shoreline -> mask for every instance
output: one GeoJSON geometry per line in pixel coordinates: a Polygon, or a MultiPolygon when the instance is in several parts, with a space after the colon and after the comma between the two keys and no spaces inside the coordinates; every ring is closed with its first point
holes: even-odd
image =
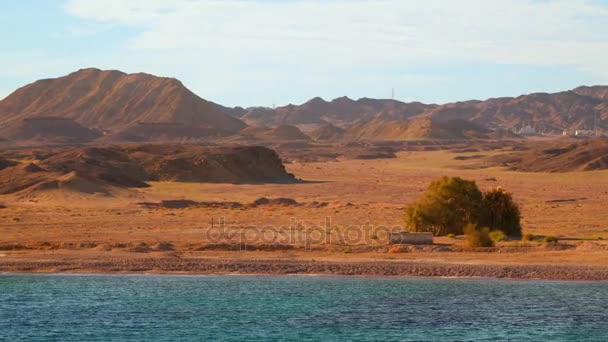
{"type": "Polygon", "coordinates": [[[124,275],[227,276],[324,276],[357,277],[463,279],[533,280],[564,281],[583,281],[604,282],[608,281],[608,267],[594,266],[556,265],[472,264],[456,264],[409,261],[314,261],[271,259],[273,260],[205,259],[143,258],[136,259],[37,261],[16,261],[0,260],[0,275],[17,275],[21,274],[40,275],[60,274],[67,275],[124,275]]]}
{"type": "Polygon", "coordinates": [[[3,277],[18,277],[22,276],[39,277],[58,277],[62,276],[69,277],[144,277],[148,276],[153,277],[174,277],[197,278],[230,277],[255,278],[259,277],[264,278],[279,278],[288,277],[311,278],[366,279],[391,280],[443,280],[448,281],[452,280],[473,281],[532,282],[561,283],[577,283],[608,284],[608,279],[604,280],[595,280],[573,279],[569,280],[561,279],[525,278],[511,278],[452,276],[414,276],[398,275],[394,276],[370,275],[351,275],[329,274],[309,274],[305,273],[293,274],[271,274],[259,273],[255,274],[233,273],[157,273],[150,272],[134,273],[125,272],[107,273],[80,271],[70,272],[4,272],[0,271],[0,279],[3,277]]]}

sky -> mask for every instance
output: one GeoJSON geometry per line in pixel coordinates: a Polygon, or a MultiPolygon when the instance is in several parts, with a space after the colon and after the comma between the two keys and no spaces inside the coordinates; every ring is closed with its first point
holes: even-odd
{"type": "Polygon", "coordinates": [[[394,88],[397,100],[433,103],[568,90],[581,85],[608,84],[608,0],[230,0],[6,0],[0,2],[0,98],[35,80],[62,76],[82,68],[117,69],[128,73],[141,72],[176,78],[201,97],[228,106],[264,106],[298,104],[317,96],[330,100],[340,96],[390,98],[394,88]]]}

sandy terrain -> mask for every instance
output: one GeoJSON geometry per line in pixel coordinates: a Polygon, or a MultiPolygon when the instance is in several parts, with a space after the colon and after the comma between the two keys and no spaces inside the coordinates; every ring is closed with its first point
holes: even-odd
{"type": "Polygon", "coordinates": [[[608,280],[608,172],[534,173],[512,172],[499,169],[467,169],[476,159],[454,160],[456,156],[488,155],[498,152],[454,153],[447,151],[429,152],[400,152],[397,159],[389,159],[287,164],[288,171],[308,182],[299,184],[244,185],[159,182],[148,188],[126,190],[121,194],[99,195],[84,195],[53,190],[28,197],[0,196],[0,203],[8,207],[0,210],[0,272],[144,272],[167,273],[319,273],[364,275],[475,276],[526,278],[608,280]],[[403,206],[419,197],[430,181],[442,175],[459,176],[476,180],[482,189],[501,185],[512,192],[522,208],[524,233],[560,236],[560,244],[554,245],[532,242],[506,241],[491,249],[472,251],[465,248],[463,238],[437,238],[435,246],[391,248],[387,243],[385,227],[402,226],[403,206]],[[177,199],[250,203],[261,197],[273,198],[286,197],[299,201],[299,206],[268,206],[233,208],[196,207],[183,209],[148,208],[137,203],[177,199]]]}

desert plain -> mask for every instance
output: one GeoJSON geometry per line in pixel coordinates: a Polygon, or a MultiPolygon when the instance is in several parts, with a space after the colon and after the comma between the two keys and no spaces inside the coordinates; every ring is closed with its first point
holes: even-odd
{"type": "Polygon", "coordinates": [[[608,175],[607,171],[537,172],[515,171],[500,165],[480,166],[480,160],[510,152],[511,146],[486,150],[473,144],[469,146],[447,147],[436,150],[403,150],[395,152],[395,158],[314,160],[283,157],[286,169],[301,181],[289,184],[228,184],[162,181],[150,182],[151,187],[117,189],[109,193],[94,194],[58,189],[0,196],[0,202],[6,208],[0,209],[0,272],[72,272],[194,274],[295,274],[302,273],[375,276],[493,277],[531,279],[608,280],[608,175]],[[445,175],[475,180],[482,190],[500,186],[511,192],[521,209],[524,234],[535,234],[535,241],[508,240],[497,243],[494,248],[467,249],[464,237],[435,237],[433,246],[390,245],[387,231],[404,229],[404,207],[419,198],[431,181],[445,175]],[[558,236],[559,243],[543,243],[543,236],[558,236]]]}

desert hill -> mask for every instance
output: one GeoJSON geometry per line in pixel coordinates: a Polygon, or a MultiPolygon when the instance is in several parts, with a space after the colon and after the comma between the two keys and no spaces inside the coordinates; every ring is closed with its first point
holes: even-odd
{"type": "Polygon", "coordinates": [[[292,183],[296,181],[295,177],[291,174],[287,173],[278,154],[274,150],[263,147],[209,147],[186,145],[145,145],[137,147],[126,147],[127,153],[145,169],[149,180],[191,182],[224,183],[244,183],[248,184],[265,183],[292,183]]]}
{"type": "Polygon", "coordinates": [[[365,98],[355,100],[345,97],[338,98],[331,101],[326,101],[321,98],[317,97],[301,105],[289,105],[274,109],[266,108],[251,108],[239,117],[246,122],[253,125],[275,126],[284,125],[315,125],[322,126],[330,123],[338,125],[348,124],[358,120],[368,120],[378,116],[401,120],[417,115],[434,106],[423,104],[418,102],[408,103],[392,100],[381,100],[365,98]]]}
{"type": "Polygon", "coordinates": [[[290,125],[279,125],[279,126],[272,128],[256,126],[251,126],[246,128],[240,132],[241,135],[248,136],[261,140],[278,142],[301,141],[306,141],[310,140],[310,137],[302,132],[298,127],[290,125]]]}
{"type": "Polygon", "coordinates": [[[457,119],[473,122],[481,126],[492,129],[497,128],[507,129],[520,128],[527,125],[535,127],[538,132],[553,133],[559,133],[566,129],[572,130],[577,129],[589,129],[593,127],[596,115],[604,118],[608,113],[603,111],[602,100],[593,97],[577,94],[574,90],[552,94],[541,93],[526,95],[514,98],[504,98],[490,99],[486,101],[473,101],[453,103],[438,107],[424,113],[423,115],[442,121],[457,119]]]}
{"type": "Polygon", "coordinates": [[[344,140],[351,140],[390,141],[398,141],[420,139],[451,139],[455,140],[476,139],[488,139],[495,138],[493,132],[468,121],[455,119],[447,121],[441,121],[426,117],[419,117],[421,118],[412,119],[405,121],[380,119],[380,118],[358,123],[347,129],[344,134],[344,140]]]}
{"type": "Polygon", "coordinates": [[[68,118],[52,117],[34,117],[16,121],[5,127],[0,128],[0,135],[10,140],[27,141],[36,141],[50,143],[77,143],[88,142],[99,138],[102,134],[98,131],[87,128],[68,118]]]}
{"type": "Polygon", "coordinates": [[[85,148],[71,148],[48,156],[37,163],[42,169],[63,175],[73,173],[77,176],[96,182],[97,181],[120,187],[129,187],[133,188],[142,187],[148,187],[146,183],[148,176],[145,170],[136,160],[132,158],[120,147],[87,147],[85,148]]]}
{"type": "Polygon", "coordinates": [[[608,101],[608,86],[580,86],[582,87],[575,88],[573,91],[578,94],[598,99],[605,101],[608,101]]]}
{"type": "Polygon", "coordinates": [[[148,145],[68,148],[25,151],[6,151],[0,158],[0,194],[26,193],[30,194],[46,190],[67,189],[71,191],[87,193],[111,193],[113,189],[136,188],[148,187],[148,181],[169,181],[219,183],[292,183],[297,181],[294,176],[286,172],[281,160],[274,150],[262,147],[208,147],[193,145],[148,145]]]}
{"type": "Polygon", "coordinates": [[[6,126],[21,120],[51,115],[57,117],[72,119],[86,128],[97,128],[114,132],[121,130],[141,122],[166,123],[179,123],[197,127],[205,127],[235,132],[245,127],[243,122],[229,115],[233,110],[202,99],[186,88],[182,83],[175,79],[158,77],[142,73],[128,74],[118,71],[104,71],[96,69],[83,69],[63,77],[41,80],[25,86],[17,90],[0,102],[0,126],[6,126]]]}
{"type": "Polygon", "coordinates": [[[315,98],[301,105],[290,105],[274,109],[266,108],[253,108],[239,114],[244,121],[255,125],[276,126],[284,124],[296,125],[300,127],[315,125],[317,129],[330,124],[344,128],[362,121],[377,119],[392,121],[406,121],[413,118],[430,117],[439,122],[445,122],[453,120],[463,120],[471,122],[483,128],[493,130],[501,129],[506,130],[518,129],[525,126],[531,126],[541,133],[558,134],[565,130],[589,130],[594,127],[596,118],[600,118],[599,129],[608,130],[608,87],[595,86],[593,87],[580,87],[573,90],[555,93],[536,93],[514,97],[493,98],[483,101],[476,100],[436,105],[430,105],[417,102],[408,103],[392,100],[377,100],[364,98],[356,100],[343,97],[331,101],[315,98]]]}
{"type": "Polygon", "coordinates": [[[341,128],[331,124],[326,125],[321,127],[309,133],[310,137],[315,140],[320,141],[332,141],[341,140],[344,136],[345,130],[341,128]]]}
{"type": "Polygon", "coordinates": [[[158,77],[143,73],[131,74],[111,70],[105,71],[91,68],[78,71],[63,77],[41,80],[20,88],[0,102],[0,142],[31,141],[55,143],[79,143],[99,140],[108,143],[137,142],[199,142],[222,138],[239,141],[238,133],[253,141],[290,141],[311,139],[305,133],[320,141],[339,141],[343,135],[352,139],[396,139],[435,138],[444,139],[481,138],[484,131],[509,131],[527,126],[534,127],[537,133],[560,134],[564,130],[593,130],[608,131],[608,86],[581,87],[558,93],[537,93],[513,97],[494,98],[483,101],[474,100],[440,105],[365,98],[355,100],[343,97],[328,101],[318,97],[299,105],[290,105],[274,108],[256,107],[245,109],[240,107],[228,108],[200,98],[175,79],[158,77]],[[463,127],[463,122],[469,122],[476,127],[463,127]],[[269,127],[247,129],[245,122],[255,127],[269,127]]]}
{"type": "Polygon", "coordinates": [[[150,123],[141,122],[131,125],[113,134],[109,134],[101,139],[105,142],[119,143],[122,142],[195,142],[205,139],[228,136],[234,133],[221,129],[206,127],[194,126],[181,123],[150,123]]]}
{"type": "Polygon", "coordinates": [[[301,130],[294,126],[288,125],[281,125],[269,131],[268,132],[268,138],[275,140],[310,140],[310,137],[303,133],[301,130]]]}
{"type": "Polygon", "coordinates": [[[604,170],[608,169],[608,138],[596,138],[592,139],[560,139],[556,141],[534,145],[529,150],[508,153],[488,158],[488,166],[503,166],[513,170],[532,172],[560,172],[581,171],[604,170]]]}

